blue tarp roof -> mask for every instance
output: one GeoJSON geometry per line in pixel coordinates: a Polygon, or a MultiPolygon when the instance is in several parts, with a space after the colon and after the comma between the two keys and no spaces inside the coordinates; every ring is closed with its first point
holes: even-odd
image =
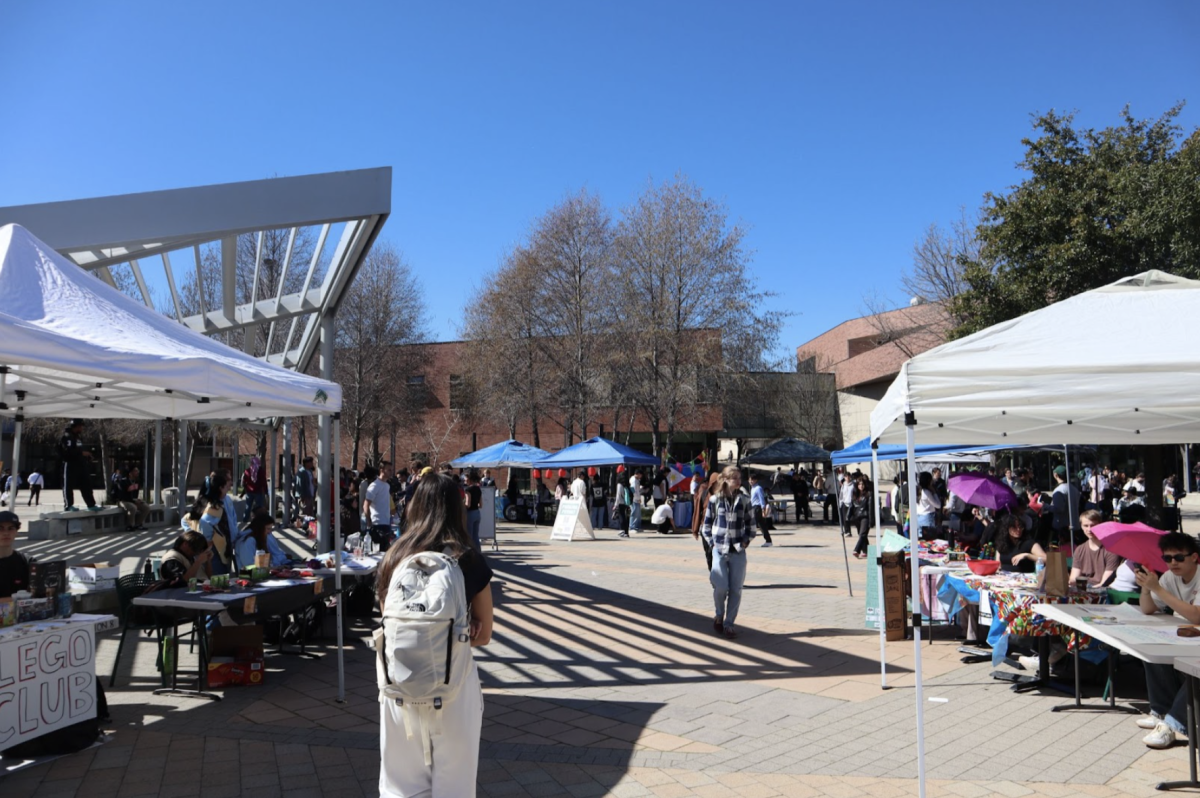
{"type": "Polygon", "coordinates": [[[807,462],[824,462],[830,459],[830,453],[820,447],[802,440],[789,437],[777,440],[745,458],[746,462],[756,464],[777,465],[807,462]]]}
{"type": "Polygon", "coordinates": [[[535,462],[549,455],[545,450],[525,444],[514,439],[510,439],[479,450],[451,461],[450,466],[458,468],[466,468],[470,467],[481,468],[523,467],[529,467],[535,462]]]}
{"type": "Polygon", "coordinates": [[[535,463],[538,468],[547,467],[564,468],[613,465],[621,464],[630,465],[658,466],[660,462],[659,458],[636,450],[611,440],[596,437],[566,448],[535,463]]]}
{"type": "MultiPolygon", "coordinates": [[[[985,452],[1015,448],[1011,446],[994,445],[990,446],[966,445],[943,445],[915,445],[915,456],[922,457],[969,452],[985,452]]],[[[831,454],[832,465],[842,465],[850,463],[869,462],[872,458],[869,438],[865,438],[848,447],[831,454]]],[[[908,456],[905,445],[880,445],[878,451],[878,460],[885,461],[904,459],[908,456]]]]}

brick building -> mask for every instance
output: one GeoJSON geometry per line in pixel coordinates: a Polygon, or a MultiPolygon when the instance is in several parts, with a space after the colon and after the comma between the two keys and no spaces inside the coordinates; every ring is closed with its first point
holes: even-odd
{"type": "Polygon", "coordinates": [[[838,394],[838,409],[844,442],[847,446],[869,434],[869,416],[907,359],[943,343],[950,328],[949,319],[943,307],[936,303],[923,303],[878,314],[848,320],[797,348],[797,359],[801,369],[835,375],[838,394]]]}

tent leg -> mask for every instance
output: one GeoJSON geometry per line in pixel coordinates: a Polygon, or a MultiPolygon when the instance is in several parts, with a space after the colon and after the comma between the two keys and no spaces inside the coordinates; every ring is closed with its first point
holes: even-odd
{"type": "Polygon", "coordinates": [[[269,514],[272,519],[276,518],[276,498],[278,491],[280,472],[279,468],[277,430],[273,425],[270,431],[270,446],[271,478],[268,493],[268,502],[269,514]]]}
{"type": "Polygon", "coordinates": [[[886,665],[886,629],[883,582],[881,540],[882,536],[881,523],[881,511],[878,487],[878,443],[872,442],[872,466],[871,476],[874,494],[875,526],[876,541],[878,598],[877,616],[879,628],[881,679],[881,689],[888,689],[886,665]]]}
{"type": "Polygon", "coordinates": [[[13,451],[11,472],[13,489],[9,498],[10,505],[14,510],[17,506],[17,498],[21,483],[20,468],[24,418],[22,413],[23,408],[19,407],[15,418],[13,451]]]}
{"type": "MultiPolygon", "coordinates": [[[[336,612],[336,627],[338,651],[337,657],[338,671],[338,692],[337,701],[342,704],[345,700],[344,638],[343,636],[343,613],[344,597],[342,593],[342,561],[343,544],[341,532],[340,487],[339,487],[334,515],[335,588],[337,597],[336,612]]],[[[334,416],[332,423],[334,474],[340,474],[340,417],[334,416]]]]}
{"type": "MultiPolygon", "coordinates": [[[[920,531],[914,512],[911,516],[909,541],[912,582],[912,621],[914,648],[918,781],[919,798],[925,798],[925,745],[923,723],[923,693],[921,649],[920,578],[920,563],[917,543],[920,531]]],[[[917,505],[917,492],[915,445],[915,415],[909,410],[905,418],[906,428],[907,462],[909,473],[909,507],[915,509],[917,505]]]]}
{"type": "MultiPolygon", "coordinates": [[[[848,551],[846,541],[844,521],[842,517],[842,507],[840,499],[841,493],[841,485],[837,484],[837,499],[839,526],[839,537],[842,542],[845,567],[847,576],[848,590],[850,597],[853,597],[853,593],[850,569],[848,559],[848,551]]],[[[842,473],[845,474],[845,468],[842,473]]]]}
{"type": "Polygon", "coordinates": [[[284,463],[283,472],[286,482],[283,494],[283,509],[285,525],[291,525],[293,518],[293,507],[292,502],[294,481],[295,477],[291,454],[291,418],[284,418],[282,426],[283,432],[283,455],[284,463]]]}
{"type": "Polygon", "coordinates": [[[188,449],[187,440],[187,420],[179,420],[177,424],[178,458],[178,469],[179,476],[177,482],[178,491],[177,506],[181,522],[186,511],[187,503],[187,493],[186,489],[188,449]]]}
{"type": "Polygon", "coordinates": [[[162,420],[160,419],[155,421],[154,431],[153,468],[153,491],[151,503],[155,505],[160,504],[162,500],[162,439],[163,427],[162,420]]]}
{"type": "MultiPolygon", "coordinates": [[[[1067,528],[1066,533],[1068,537],[1067,545],[1073,547],[1074,543],[1073,536],[1073,528],[1076,521],[1076,509],[1073,505],[1071,492],[1072,478],[1069,457],[1069,448],[1067,444],[1064,444],[1064,466],[1066,473],[1067,485],[1068,511],[1067,528]]],[[[1058,547],[1062,548],[1064,544],[1060,539],[1058,547]]]]}

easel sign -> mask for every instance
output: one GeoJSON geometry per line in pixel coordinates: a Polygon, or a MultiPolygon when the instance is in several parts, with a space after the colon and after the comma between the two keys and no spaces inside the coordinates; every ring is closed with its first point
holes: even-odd
{"type": "Polygon", "coordinates": [[[572,541],[577,535],[589,537],[592,541],[596,539],[586,506],[582,499],[565,499],[560,501],[550,539],[572,541]]]}

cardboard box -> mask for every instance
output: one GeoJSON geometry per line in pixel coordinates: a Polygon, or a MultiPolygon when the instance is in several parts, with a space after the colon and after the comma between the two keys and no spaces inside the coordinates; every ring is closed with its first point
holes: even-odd
{"type": "Polygon", "coordinates": [[[897,641],[906,639],[907,622],[905,601],[906,589],[904,574],[905,556],[903,552],[886,552],[881,555],[882,564],[886,637],[887,641],[897,641]]]}
{"type": "Polygon", "coordinates": [[[57,608],[57,597],[53,598],[35,598],[18,600],[18,622],[22,623],[48,620],[56,616],[57,608]]]}
{"type": "Polygon", "coordinates": [[[66,564],[65,560],[42,562],[34,561],[29,564],[30,591],[34,599],[53,598],[62,593],[69,592],[66,577],[66,564]]]}
{"type": "Polygon", "coordinates": [[[67,578],[70,588],[76,592],[85,592],[115,589],[117,580],[120,575],[120,566],[102,562],[67,566],[67,578]]]}
{"type": "Polygon", "coordinates": [[[218,627],[213,630],[210,656],[207,673],[208,687],[213,688],[236,686],[262,686],[265,676],[262,627],[256,624],[231,627],[218,627]]]}
{"type": "Polygon", "coordinates": [[[18,604],[15,599],[7,598],[0,598],[0,628],[16,625],[18,616],[18,604]]]}

